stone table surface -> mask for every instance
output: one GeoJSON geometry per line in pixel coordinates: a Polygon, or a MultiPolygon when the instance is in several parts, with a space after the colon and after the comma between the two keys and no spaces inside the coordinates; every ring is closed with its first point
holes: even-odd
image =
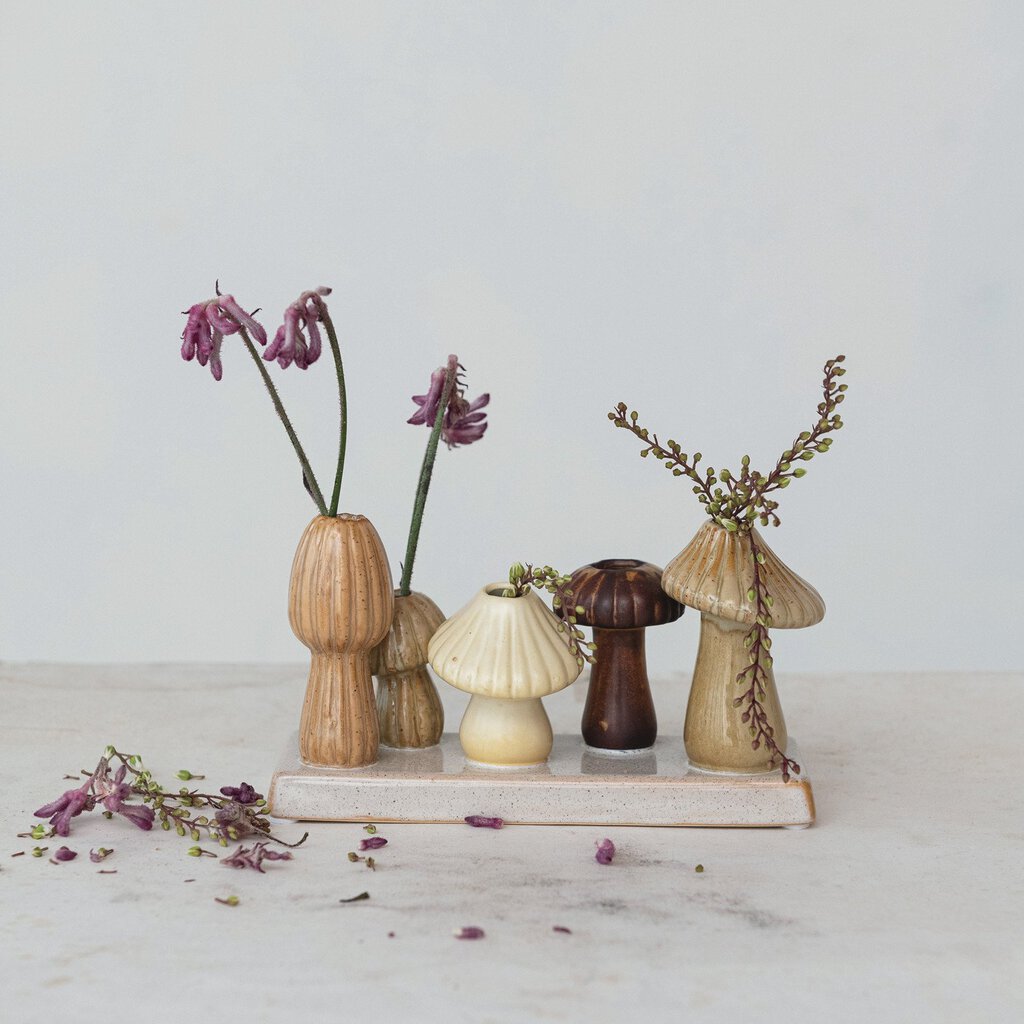
{"type": "MultiPolygon", "coordinates": [[[[302,666],[176,665],[94,666],[0,664],[0,836],[0,1021],[26,1020],[41,1013],[78,1024],[127,1020],[161,1023],[232,1016],[257,1021],[581,1021],[888,1021],[1017,1022],[1024,1018],[1024,804],[1017,779],[1022,731],[1013,710],[1024,696],[1024,675],[779,675],[788,722],[812,771],[819,823],[807,830],[512,827],[495,832],[459,826],[391,825],[375,873],[345,856],[365,834],[358,825],[316,824],[291,863],[271,864],[265,876],[185,855],[192,841],[92,814],[77,818],[68,841],[79,859],[62,864],[11,854],[36,844],[15,836],[33,822],[32,811],[64,790],[63,774],[94,765],[107,742],[143,755],[153,774],[171,784],[179,767],[206,774],[212,786],[248,780],[264,791],[283,743],[296,725],[306,675],[302,666]],[[619,848],[612,866],[596,864],[593,846],[607,834],[619,848]],[[485,939],[459,942],[452,932],[467,924],[484,928],[485,939]],[[104,845],[116,851],[103,865],[89,863],[88,849],[104,845]],[[233,893],[241,899],[235,908],[214,901],[233,893]],[[366,889],[369,901],[338,903],[366,889]]],[[[654,685],[663,733],[678,732],[687,683],[681,676],[654,685]]],[[[585,691],[579,684],[546,702],[557,731],[576,727],[585,691]]],[[[445,693],[450,729],[457,727],[463,695],[445,693]]],[[[286,822],[281,833],[297,838],[303,828],[286,822]]]]}

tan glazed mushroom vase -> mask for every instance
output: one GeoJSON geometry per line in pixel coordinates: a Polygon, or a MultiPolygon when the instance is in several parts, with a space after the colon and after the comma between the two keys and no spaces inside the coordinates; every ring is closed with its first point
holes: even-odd
{"type": "MultiPolygon", "coordinates": [[[[749,728],[742,720],[742,709],[733,704],[741,689],[736,676],[751,663],[743,641],[756,619],[756,605],[748,597],[754,577],[750,535],[741,531],[731,532],[711,521],[702,526],[688,546],[665,569],[661,585],[672,598],[701,612],[700,640],[684,725],[684,742],[690,764],[706,771],[748,774],[771,772],[764,749],[752,750],[749,728]]],[[[792,571],[773,553],[755,529],[756,545],[766,558],[759,571],[774,601],[771,612],[773,629],[800,628],[818,623],[824,616],[825,604],[816,590],[792,571]]],[[[764,706],[780,751],[786,752],[787,732],[773,672],[770,667],[766,671],[764,706]]]]}
{"type": "Polygon", "coordinates": [[[534,591],[518,597],[501,597],[508,584],[498,582],[483,588],[463,609],[439,627],[429,644],[429,662],[439,678],[472,695],[460,727],[460,740],[468,760],[493,767],[514,768],[545,763],[553,745],[553,732],[541,699],[573,683],[582,671],[558,629],[560,621],[534,591]]]}
{"type": "Polygon", "coordinates": [[[446,617],[427,595],[415,592],[403,596],[396,590],[394,598],[394,615],[390,630],[371,655],[371,671],[377,678],[377,707],[381,743],[389,747],[411,749],[430,747],[439,743],[443,732],[444,714],[440,697],[427,667],[429,641],[446,617]]]}
{"type": "Polygon", "coordinates": [[[300,723],[299,746],[301,759],[307,764],[335,768],[358,768],[374,763],[378,757],[379,727],[368,655],[391,628],[394,605],[392,578],[385,550],[372,523],[362,515],[342,514],[336,517],[317,516],[307,527],[299,543],[292,568],[289,597],[289,619],[294,634],[311,651],[311,666],[300,723]]]}

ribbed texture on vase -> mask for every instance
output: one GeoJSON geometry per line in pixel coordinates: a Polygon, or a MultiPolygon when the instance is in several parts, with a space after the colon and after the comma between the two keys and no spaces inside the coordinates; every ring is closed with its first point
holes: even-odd
{"type": "Polygon", "coordinates": [[[376,705],[380,728],[380,742],[388,746],[399,748],[419,748],[433,746],[440,742],[444,725],[444,713],[440,697],[425,665],[421,665],[411,670],[378,675],[377,698],[376,705]]]}
{"type": "Polygon", "coordinates": [[[289,599],[289,618],[294,634],[312,651],[369,650],[383,638],[391,626],[394,604],[392,580],[386,554],[377,532],[370,521],[363,516],[342,515],[335,518],[317,517],[307,527],[300,541],[293,563],[289,599]]]}
{"type": "Polygon", "coordinates": [[[658,566],[635,559],[606,559],[582,567],[574,572],[571,578],[571,587],[575,604],[584,611],[577,613],[579,623],[600,628],[625,629],[658,625],[674,621],[684,612],[684,607],[667,594],[661,584],[663,572],[658,566]]]}
{"type": "MultiPolygon", "coordinates": [[[[702,526],[689,544],[665,569],[661,583],[668,594],[682,603],[713,615],[751,625],[756,619],[756,603],[748,600],[748,591],[753,587],[753,567],[750,535],[744,531],[731,532],[710,521],[702,526]]],[[[771,608],[772,628],[799,628],[815,624],[823,618],[826,607],[821,597],[812,586],[788,568],[770,549],[756,530],[751,530],[765,558],[761,575],[774,602],[771,608]]]]}
{"type": "Polygon", "coordinates": [[[300,756],[306,764],[343,768],[364,767],[377,761],[379,742],[378,716],[366,657],[364,653],[329,654],[313,652],[309,677],[300,722],[300,756]]]}
{"type": "Polygon", "coordinates": [[[508,584],[496,583],[483,589],[458,613],[440,626],[429,644],[429,664],[442,679],[461,690],[494,698],[517,699],[541,697],[565,688],[579,676],[581,668],[569,650],[556,617],[534,591],[517,598],[496,597],[488,591],[501,589],[508,584]]]}
{"type": "Polygon", "coordinates": [[[435,632],[445,620],[444,614],[432,600],[422,593],[414,592],[404,596],[395,594],[393,620],[387,635],[374,649],[371,655],[371,670],[374,675],[391,674],[412,670],[427,663],[429,642],[435,632]]]}
{"type": "Polygon", "coordinates": [[[378,753],[379,729],[368,654],[390,629],[394,607],[392,582],[386,554],[373,525],[364,516],[342,515],[335,518],[317,517],[309,524],[300,541],[293,564],[289,596],[289,620],[296,635],[313,654],[300,726],[300,755],[307,763],[340,768],[361,767],[375,762],[378,753]]]}

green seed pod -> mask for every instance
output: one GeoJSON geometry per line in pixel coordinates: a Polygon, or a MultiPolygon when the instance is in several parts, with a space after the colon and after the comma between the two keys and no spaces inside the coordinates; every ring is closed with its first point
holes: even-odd
{"type": "Polygon", "coordinates": [[[807,471],[801,467],[797,467],[793,472],[793,477],[799,478],[805,476],[807,471]]]}

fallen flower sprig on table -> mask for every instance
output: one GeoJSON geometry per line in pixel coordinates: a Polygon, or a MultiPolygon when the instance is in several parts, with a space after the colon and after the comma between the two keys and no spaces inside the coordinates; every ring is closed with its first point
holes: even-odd
{"type": "Polygon", "coordinates": [[[222,787],[219,794],[202,793],[182,786],[176,791],[166,790],[155,780],[138,755],[123,753],[108,745],[93,772],[82,771],[85,780],[81,787],[64,792],[58,799],[39,808],[34,816],[49,819],[50,835],[69,836],[73,817],[100,807],[108,819],[119,813],[142,830],[150,831],[158,820],[162,829],[199,840],[202,832],[222,846],[247,836],[257,836],[293,848],[306,840],[308,832],[296,843],[288,843],[271,833],[269,820],[265,816],[266,800],[245,781],[236,787],[222,787]],[[196,810],[208,808],[212,814],[193,815],[196,810]]]}

